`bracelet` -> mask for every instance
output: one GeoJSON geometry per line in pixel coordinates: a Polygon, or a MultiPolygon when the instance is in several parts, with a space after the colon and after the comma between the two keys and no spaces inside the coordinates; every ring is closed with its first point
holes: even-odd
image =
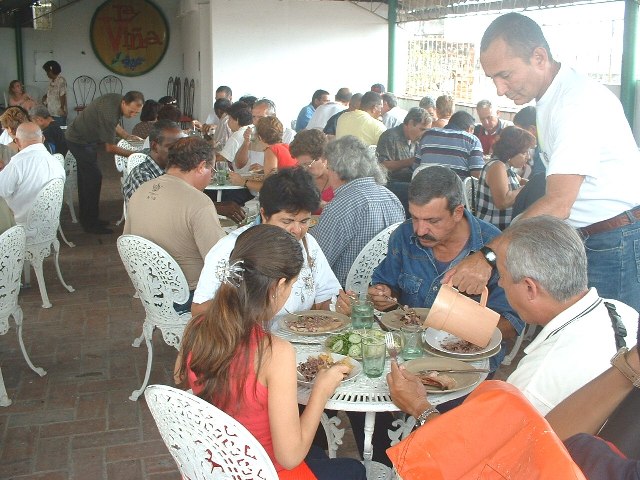
{"type": "Polygon", "coordinates": [[[421,426],[425,423],[430,415],[434,414],[438,414],[440,413],[435,407],[431,406],[420,414],[416,419],[417,423],[421,426]]]}
{"type": "Polygon", "coordinates": [[[629,351],[627,347],[621,347],[611,359],[611,365],[613,366],[621,373],[632,383],[635,388],[640,388],[640,373],[635,371],[629,364],[626,358],[626,355],[629,351]]]}

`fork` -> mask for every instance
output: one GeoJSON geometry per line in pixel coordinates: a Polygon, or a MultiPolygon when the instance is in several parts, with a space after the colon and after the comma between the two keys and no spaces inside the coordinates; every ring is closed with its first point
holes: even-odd
{"type": "Polygon", "coordinates": [[[392,332],[387,332],[385,335],[385,343],[389,354],[392,360],[395,360],[397,363],[397,356],[398,354],[397,349],[395,343],[394,337],[392,332]]]}
{"type": "Polygon", "coordinates": [[[300,314],[290,312],[288,309],[283,307],[287,314],[292,315],[301,318],[305,318],[305,316],[300,314]]]}

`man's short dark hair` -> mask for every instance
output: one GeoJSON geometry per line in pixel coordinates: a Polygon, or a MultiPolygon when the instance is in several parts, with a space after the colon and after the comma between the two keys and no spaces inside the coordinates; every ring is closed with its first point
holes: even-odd
{"type": "Polygon", "coordinates": [[[526,106],[517,112],[513,118],[513,123],[518,126],[522,128],[536,127],[536,106],[526,106]]]}
{"type": "Polygon", "coordinates": [[[428,96],[426,96],[421,99],[419,103],[419,107],[425,109],[431,108],[435,109],[436,108],[435,101],[432,97],[428,96]]]}
{"type": "Polygon", "coordinates": [[[315,91],[312,97],[312,103],[317,100],[321,100],[324,95],[329,95],[329,92],[320,89],[315,91]]]}
{"type": "Polygon", "coordinates": [[[182,115],[181,111],[176,105],[163,105],[158,111],[157,116],[157,120],[171,120],[175,122],[179,121],[182,115]]]}
{"type": "Polygon", "coordinates": [[[382,96],[378,93],[371,91],[367,91],[369,92],[364,93],[360,102],[360,110],[366,111],[371,109],[375,106],[380,104],[382,101],[382,96]]]}
{"type": "Polygon", "coordinates": [[[437,198],[445,198],[447,201],[447,209],[451,214],[458,205],[464,204],[463,187],[462,182],[458,175],[449,168],[441,166],[429,166],[419,171],[411,181],[408,192],[408,201],[418,206],[423,206],[437,198]]]}
{"type": "Polygon", "coordinates": [[[483,99],[478,102],[476,106],[477,109],[486,108],[492,108],[492,103],[491,101],[487,99],[483,99]]]}
{"type": "Polygon", "coordinates": [[[392,93],[387,92],[381,95],[382,100],[391,108],[395,108],[397,105],[397,100],[396,96],[392,93]]]}
{"type": "Polygon", "coordinates": [[[251,108],[247,104],[242,101],[238,101],[233,103],[228,109],[227,114],[232,118],[237,121],[240,127],[246,126],[252,124],[252,117],[251,108]]]}
{"type": "Polygon", "coordinates": [[[188,172],[197,168],[203,160],[209,165],[212,165],[215,152],[213,147],[210,143],[199,137],[189,137],[177,140],[169,149],[167,168],[174,167],[179,168],[181,172],[188,172]]]}
{"type": "Polygon", "coordinates": [[[29,116],[30,116],[32,120],[34,117],[38,117],[44,119],[50,118],[51,116],[49,111],[46,106],[42,105],[37,105],[29,111],[29,116]]]}
{"type": "Polygon", "coordinates": [[[57,61],[51,60],[46,62],[45,62],[42,67],[46,72],[50,72],[56,75],[60,74],[62,70],[60,65],[57,61]]]}
{"type": "Polygon", "coordinates": [[[180,130],[179,124],[173,121],[164,119],[166,120],[159,120],[154,123],[149,133],[149,143],[156,142],[161,142],[163,137],[162,132],[169,129],[175,129],[180,130]]]}
{"type": "Polygon", "coordinates": [[[337,92],[335,96],[335,100],[341,102],[349,102],[352,96],[350,89],[346,87],[341,87],[337,92]]]}
{"type": "Polygon", "coordinates": [[[544,48],[547,52],[549,60],[553,60],[549,45],[539,25],[530,18],[519,13],[512,12],[502,15],[494,20],[485,31],[481,40],[480,51],[485,52],[493,42],[498,38],[502,38],[515,55],[516,55],[528,64],[534,50],[539,47],[544,48]]]}
{"type": "Polygon", "coordinates": [[[445,129],[467,131],[475,125],[475,120],[473,116],[469,113],[465,111],[460,110],[452,115],[449,120],[447,125],[444,127],[445,129]]]}
{"type": "Polygon", "coordinates": [[[373,91],[381,94],[386,92],[385,86],[383,84],[379,83],[376,83],[371,86],[371,91],[373,91]]]}
{"type": "Polygon", "coordinates": [[[123,99],[126,104],[129,104],[133,102],[138,102],[142,104],[144,104],[145,99],[143,94],[141,92],[137,91],[129,91],[124,95],[123,99]]]}
{"type": "Polygon", "coordinates": [[[246,95],[241,97],[239,101],[240,101],[246,104],[249,108],[250,109],[252,109],[255,103],[256,103],[257,97],[256,97],[252,95],[246,95]]]}
{"type": "Polygon", "coordinates": [[[423,123],[428,120],[431,124],[431,117],[425,109],[418,107],[414,107],[410,109],[405,117],[403,122],[405,125],[409,125],[409,122],[413,121],[415,125],[419,125],[423,123]]]}
{"type": "Polygon", "coordinates": [[[231,106],[232,105],[231,101],[227,98],[219,98],[221,99],[217,99],[214,103],[214,110],[216,114],[219,112],[223,114],[228,112],[228,110],[231,106]]]}
{"type": "Polygon", "coordinates": [[[265,217],[270,218],[272,215],[282,211],[290,213],[297,213],[301,211],[305,211],[314,212],[320,207],[320,193],[311,174],[301,167],[283,169],[274,174],[267,176],[260,191],[259,203],[264,212],[265,217]]]}
{"type": "Polygon", "coordinates": [[[157,101],[162,105],[177,105],[177,101],[175,97],[171,96],[163,96],[157,101]]]}
{"type": "Polygon", "coordinates": [[[221,93],[225,93],[224,94],[227,99],[232,97],[232,90],[230,87],[223,85],[217,88],[215,93],[217,94],[221,93]]]}

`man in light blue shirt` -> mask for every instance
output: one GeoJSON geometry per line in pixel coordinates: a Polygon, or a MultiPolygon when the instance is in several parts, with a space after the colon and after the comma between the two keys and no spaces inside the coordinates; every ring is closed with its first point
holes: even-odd
{"type": "Polygon", "coordinates": [[[296,121],[295,130],[297,132],[304,130],[307,126],[317,107],[327,103],[330,101],[330,94],[324,90],[316,90],[313,95],[311,103],[301,109],[296,121]]]}

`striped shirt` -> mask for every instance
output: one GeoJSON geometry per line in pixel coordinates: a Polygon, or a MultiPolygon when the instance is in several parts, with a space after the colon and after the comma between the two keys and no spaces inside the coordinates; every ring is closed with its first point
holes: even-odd
{"type": "Polygon", "coordinates": [[[484,165],[483,152],[481,144],[477,137],[464,131],[439,128],[432,128],[425,133],[420,141],[420,160],[416,166],[420,164],[437,165],[451,168],[463,179],[468,178],[472,170],[481,170],[484,165]]]}
{"type": "MultiPolygon", "coordinates": [[[[497,209],[493,202],[490,188],[486,181],[486,176],[489,168],[496,162],[503,163],[497,159],[492,159],[486,164],[481,173],[479,180],[477,198],[477,209],[476,216],[481,219],[490,223],[502,230],[508,227],[512,219],[512,207],[502,210],[497,209]]],[[[520,186],[518,176],[510,166],[506,166],[507,177],[510,191],[517,190],[520,186]]]]}
{"type": "Polygon", "coordinates": [[[163,169],[159,167],[149,155],[149,149],[142,152],[147,154],[147,158],[141,163],[134,168],[124,181],[122,188],[124,198],[128,201],[139,186],[148,181],[159,177],[165,173],[163,169]]]}

